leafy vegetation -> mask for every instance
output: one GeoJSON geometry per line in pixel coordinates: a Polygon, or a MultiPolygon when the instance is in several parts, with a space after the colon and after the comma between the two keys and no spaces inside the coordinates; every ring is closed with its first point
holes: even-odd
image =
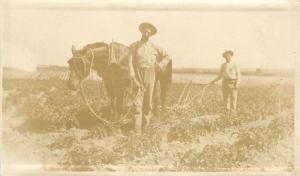
{"type": "MultiPolygon", "coordinates": [[[[293,169],[293,143],[292,138],[294,134],[294,90],[291,84],[278,85],[274,84],[262,85],[242,85],[239,94],[239,115],[227,117],[223,115],[221,90],[219,86],[210,86],[206,91],[202,100],[196,99],[188,106],[184,108],[174,106],[183,88],[184,84],[174,84],[168,98],[167,109],[158,117],[154,117],[150,127],[139,135],[133,131],[133,116],[129,116],[132,120],[127,124],[119,128],[111,128],[100,123],[89,111],[79,94],[72,93],[67,89],[65,81],[55,80],[44,81],[40,80],[21,80],[3,80],[3,108],[4,120],[8,125],[4,124],[3,141],[7,155],[13,156],[17,152],[19,157],[36,158],[37,162],[45,164],[51,163],[52,167],[46,169],[67,170],[98,170],[113,171],[122,168],[129,170],[188,171],[216,171],[247,170],[253,168],[279,167],[288,170],[293,169]],[[19,119],[21,122],[14,124],[10,124],[19,119]],[[27,147],[36,146],[32,148],[33,152],[27,147]]],[[[110,120],[109,102],[99,95],[99,83],[90,81],[86,86],[90,103],[99,115],[110,120]]],[[[192,85],[190,89],[190,95],[198,95],[204,85],[192,85]]]]}

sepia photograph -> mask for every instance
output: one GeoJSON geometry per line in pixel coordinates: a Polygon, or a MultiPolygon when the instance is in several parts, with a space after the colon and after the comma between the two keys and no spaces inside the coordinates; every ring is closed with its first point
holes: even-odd
{"type": "Polygon", "coordinates": [[[98,2],[68,1],[63,2],[10,0],[2,2],[1,23],[2,113],[1,126],[1,167],[3,176],[36,175],[44,175],[54,173],[69,174],[98,173],[104,175],[115,173],[122,175],[132,173],[183,174],[239,174],[252,173],[283,175],[300,174],[297,159],[297,121],[297,98],[296,85],[299,78],[299,36],[300,22],[299,1],[257,1],[250,3],[237,3],[237,1],[180,1],[150,2],[146,1],[122,3],[117,1],[98,2]]]}

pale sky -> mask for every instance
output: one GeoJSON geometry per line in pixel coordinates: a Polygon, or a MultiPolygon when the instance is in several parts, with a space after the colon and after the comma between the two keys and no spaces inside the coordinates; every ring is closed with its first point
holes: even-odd
{"type": "Polygon", "coordinates": [[[128,45],[133,42],[140,39],[140,33],[137,26],[142,22],[150,22],[157,27],[158,33],[152,37],[152,41],[166,50],[173,57],[174,67],[188,67],[217,68],[224,60],[221,55],[224,50],[231,49],[235,52],[234,60],[242,68],[293,68],[295,62],[291,56],[293,52],[291,44],[293,35],[291,25],[291,13],[287,11],[211,11],[207,10],[203,11],[199,10],[189,11],[168,11],[160,10],[156,11],[128,10],[105,10],[93,9],[95,10],[37,9],[11,9],[7,15],[6,28],[4,43],[6,50],[2,64],[8,66],[29,70],[34,69],[37,65],[46,64],[67,66],[67,61],[71,56],[71,47],[73,43],[78,49],[89,43],[102,41],[109,42],[113,39],[124,44],[128,45]]]}

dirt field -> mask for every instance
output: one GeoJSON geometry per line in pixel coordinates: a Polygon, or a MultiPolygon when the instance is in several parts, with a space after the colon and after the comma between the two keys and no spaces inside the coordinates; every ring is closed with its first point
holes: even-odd
{"type": "MultiPolygon", "coordinates": [[[[132,130],[132,122],[120,127],[110,128],[103,125],[91,114],[79,94],[71,93],[66,87],[66,81],[55,79],[46,80],[8,79],[3,80],[3,153],[7,166],[22,165],[30,165],[39,166],[46,170],[101,171],[221,171],[253,171],[277,170],[288,171],[293,170],[294,102],[294,90],[293,77],[254,77],[243,80],[239,94],[238,115],[230,118],[225,118],[222,112],[222,98],[219,84],[208,87],[201,102],[197,97],[189,106],[175,106],[184,86],[182,83],[174,83],[168,97],[168,108],[157,117],[153,117],[151,125],[141,136],[137,136],[132,130]]],[[[91,104],[101,116],[110,120],[107,100],[99,96],[99,83],[90,81],[86,88],[91,104]]],[[[192,78],[194,83],[201,83],[211,78],[182,77],[174,77],[175,82],[188,82],[192,78]]],[[[203,85],[193,84],[190,89],[190,97],[194,97],[203,91],[203,85]]]]}

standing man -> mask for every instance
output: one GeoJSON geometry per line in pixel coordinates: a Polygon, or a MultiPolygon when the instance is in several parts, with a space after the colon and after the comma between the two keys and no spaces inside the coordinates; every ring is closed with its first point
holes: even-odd
{"type": "Polygon", "coordinates": [[[136,87],[137,95],[135,99],[135,128],[139,134],[143,127],[149,125],[150,120],[152,115],[152,101],[154,89],[155,81],[155,69],[163,69],[169,62],[170,58],[168,54],[162,49],[158,47],[150,41],[150,37],[155,34],[156,34],[157,30],[155,26],[149,23],[143,23],[139,25],[139,30],[142,35],[141,39],[137,41],[130,45],[131,55],[129,62],[129,73],[131,78],[133,79],[137,86],[136,87]]]}
{"type": "Polygon", "coordinates": [[[228,50],[223,53],[223,56],[226,60],[226,62],[222,64],[220,70],[219,74],[214,80],[209,83],[213,84],[219,80],[222,79],[222,88],[223,92],[224,104],[226,109],[226,113],[227,115],[232,113],[236,115],[237,106],[237,102],[238,90],[240,82],[241,76],[239,68],[232,62],[233,52],[233,51],[228,50]]]}

